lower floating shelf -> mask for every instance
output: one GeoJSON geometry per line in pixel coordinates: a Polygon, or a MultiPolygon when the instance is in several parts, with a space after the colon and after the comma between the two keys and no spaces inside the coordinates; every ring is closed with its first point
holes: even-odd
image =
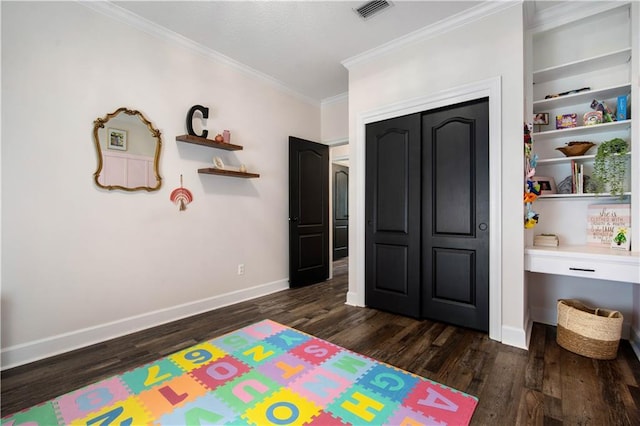
{"type": "Polygon", "coordinates": [[[198,173],[203,174],[210,174],[226,176],[244,178],[259,178],[261,175],[254,173],[242,172],[231,170],[220,169],[212,168],[201,168],[203,169],[198,169],[198,173]]]}

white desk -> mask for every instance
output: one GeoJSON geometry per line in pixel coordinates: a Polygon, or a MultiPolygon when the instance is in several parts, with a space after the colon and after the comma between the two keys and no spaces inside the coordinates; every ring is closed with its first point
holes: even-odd
{"type": "Polygon", "coordinates": [[[525,270],[533,272],[617,281],[640,284],[640,252],[635,252],[604,248],[584,246],[570,246],[548,247],[530,246],[525,248],[525,270]]]}

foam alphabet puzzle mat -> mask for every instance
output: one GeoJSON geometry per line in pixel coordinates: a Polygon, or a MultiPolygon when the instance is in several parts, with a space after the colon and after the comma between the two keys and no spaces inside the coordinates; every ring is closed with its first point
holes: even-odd
{"type": "Polygon", "coordinates": [[[269,320],[265,320],[173,354],[143,366],[66,394],[44,403],[2,419],[2,425],[102,425],[324,425],[467,425],[479,401],[475,397],[269,320]]]}

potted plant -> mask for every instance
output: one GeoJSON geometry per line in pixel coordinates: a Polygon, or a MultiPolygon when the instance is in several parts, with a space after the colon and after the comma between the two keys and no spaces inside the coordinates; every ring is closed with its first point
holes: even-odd
{"type": "Polygon", "coordinates": [[[603,193],[607,188],[612,195],[618,195],[622,196],[624,192],[623,187],[626,171],[628,158],[627,154],[629,147],[628,143],[619,137],[599,143],[594,162],[594,169],[593,176],[597,193],[603,193]]]}

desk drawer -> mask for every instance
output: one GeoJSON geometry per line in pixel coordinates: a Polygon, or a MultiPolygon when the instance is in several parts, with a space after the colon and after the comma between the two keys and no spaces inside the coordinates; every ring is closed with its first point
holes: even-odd
{"type": "Polygon", "coordinates": [[[581,260],[573,258],[563,258],[533,255],[525,255],[525,265],[527,270],[534,272],[565,275],[581,277],[625,282],[640,283],[640,272],[638,265],[629,263],[604,261],[590,259],[588,260],[581,260]]]}

